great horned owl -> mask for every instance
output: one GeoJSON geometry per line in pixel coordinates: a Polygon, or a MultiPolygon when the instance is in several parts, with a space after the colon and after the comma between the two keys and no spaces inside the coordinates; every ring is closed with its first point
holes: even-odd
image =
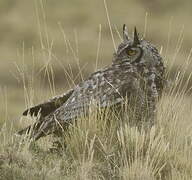
{"type": "Polygon", "coordinates": [[[136,27],[134,30],[133,37],[129,37],[128,34],[127,28],[124,24],[123,29],[123,42],[118,47],[117,52],[114,53],[114,57],[111,65],[92,74],[84,81],[77,85],[71,90],[64,94],[53,98],[44,103],[37,105],[26,110],[23,115],[36,115],[40,112],[40,117],[35,124],[20,131],[19,134],[31,132],[31,138],[35,140],[52,133],[55,133],[59,127],[65,128],[67,124],[73,123],[75,119],[89,113],[89,108],[93,100],[99,108],[114,107],[125,103],[125,98],[129,101],[135,97],[136,101],[136,107],[138,116],[143,116],[143,112],[147,112],[147,121],[153,126],[156,109],[156,103],[160,96],[161,96],[164,85],[164,80],[165,68],[161,57],[154,45],[143,39],[139,39],[136,27]]]}

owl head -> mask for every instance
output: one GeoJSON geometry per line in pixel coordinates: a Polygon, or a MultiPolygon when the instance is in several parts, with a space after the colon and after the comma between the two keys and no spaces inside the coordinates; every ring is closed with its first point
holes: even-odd
{"type": "Polygon", "coordinates": [[[131,38],[128,34],[128,31],[126,25],[123,25],[123,41],[119,46],[116,53],[115,52],[115,57],[113,63],[118,64],[120,64],[129,63],[136,66],[137,67],[145,67],[145,69],[153,69],[162,75],[163,72],[164,74],[164,66],[162,58],[159,53],[157,49],[154,45],[147,41],[143,39],[140,39],[136,29],[135,27],[133,35],[131,38]]]}

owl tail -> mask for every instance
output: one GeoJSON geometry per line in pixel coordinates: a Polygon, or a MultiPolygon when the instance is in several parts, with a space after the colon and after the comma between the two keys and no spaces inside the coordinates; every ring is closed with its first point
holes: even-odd
{"type": "Polygon", "coordinates": [[[23,135],[24,134],[29,136],[30,138],[31,139],[35,141],[42,137],[55,132],[56,128],[56,126],[55,128],[56,124],[54,120],[53,122],[51,118],[50,120],[46,121],[41,121],[34,123],[34,124],[27,127],[23,129],[16,134],[21,135],[23,135]]]}
{"type": "Polygon", "coordinates": [[[41,133],[41,137],[39,133],[38,133],[40,128],[43,123],[44,122],[36,122],[38,123],[34,123],[34,124],[27,127],[23,129],[16,133],[19,135],[24,135],[29,136],[30,139],[36,140],[43,136],[43,133],[41,133]],[[39,134],[37,138],[36,136],[36,134],[39,134]],[[35,136],[36,138],[34,138],[35,136]]]}
{"type": "Polygon", "coordinates": [[[23,129],[16,133],[19,135],[28,134],[29,134],[29,133],[31,129],[31,125],[23,129]]]}

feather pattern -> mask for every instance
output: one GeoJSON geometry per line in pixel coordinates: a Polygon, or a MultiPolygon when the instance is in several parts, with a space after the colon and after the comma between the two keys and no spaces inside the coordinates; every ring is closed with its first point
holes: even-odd
{"type": "Polygon", "coordinates": [[[77,85],[65,94],[56,97],[46,102],[33,107],[25,111],[22,115],[37,115],[40,111],[41,117],[34,125],[24,129],[19,132],[21,134],[31,131],[31,136],[35,141],[41,137],[58,131],[58,129],[62,130],[76,119],[89,113],[89,108],[93,105],[100,108],[104,108],[114,106],[125,103],[125,99],[131,100],[134,96],[137,100],[136,101],[137,116],[142,117],[144,112],[147,112],[147,118],[151,125],[153,125],[156,112],[156,104],[162,93],[164,85],[164,76],[165,68],[161,57],[154,45],[145,40],[140,39],[135,28],[134,38],[128,37],[127,29],[124,24],[123,31],[125,39],[119,46],[117,52],[115,54],[111,65],[90,75],[89,78],[77,85]]]}

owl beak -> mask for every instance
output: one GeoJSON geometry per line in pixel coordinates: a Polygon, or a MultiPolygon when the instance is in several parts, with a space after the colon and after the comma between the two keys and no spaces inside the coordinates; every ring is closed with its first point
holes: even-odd
{"type": "Polygon", "coordinates": [[[135,26],[134,31],[133,44],[135,46],[139,44],[140,44],[139,36],[138,35],[136,27],[135,26]]]}

